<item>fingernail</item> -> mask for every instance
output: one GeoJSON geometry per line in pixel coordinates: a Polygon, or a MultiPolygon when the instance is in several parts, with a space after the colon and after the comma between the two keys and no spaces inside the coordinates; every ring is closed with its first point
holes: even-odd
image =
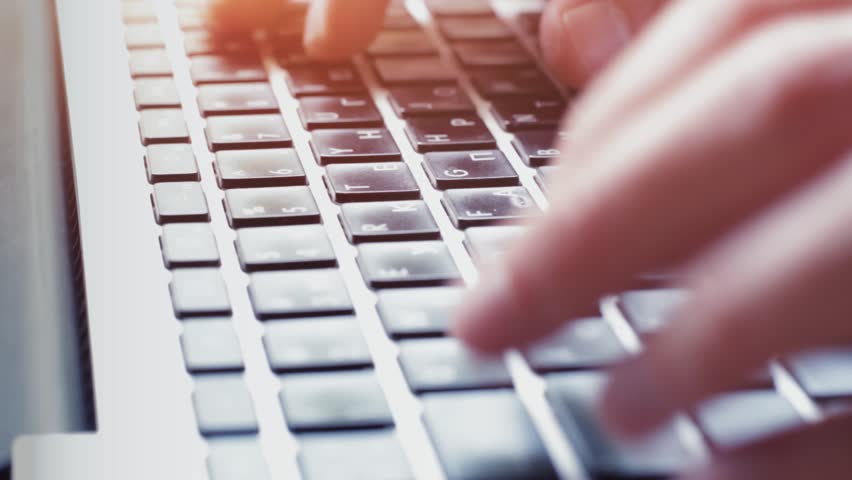
{"type": "Polygon", "coordinates": [[[577,54],[579,60],[588,72],[593,72],[597,71],[607,64],[610,59],[626,45],[630,37],[630,29],[627,20],[622,12],[609,0],[597,0],[575,7],[569,7],[561,14],[561,27],[563,31],[563,38],[569,39],[577,54]]]}
{"type": "Polygon", "coordinates": [[[480,282],[464,301],[452,322],[450,326],[450,334],[461,339],[473,348],[485,352],[493,352],[506,348],[505,342],[506,335],[502,319],[512,309],[508,278],[502,269],[493,269],[483,273],[480,282]]]}
{"type": "Polygon", "coordinates": [[[661,399],[665,399],[665,394],[660,391],[659,381],[649,362],[640,358],[618,367],[612,372],[609,385],[604,393],[601,406],[606,424],[613,430],[627,436],[635,436],[646,434],[661,421],[667,417],[668,407],[661,399]]]}

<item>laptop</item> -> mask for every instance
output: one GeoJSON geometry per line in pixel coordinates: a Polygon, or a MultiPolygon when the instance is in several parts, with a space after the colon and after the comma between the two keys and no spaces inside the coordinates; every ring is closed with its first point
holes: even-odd
{"type": "Polygon", "coordinates": [[[14,480],[200,479],[622,479],[667,478],[705,461],[716,450],[818,419],[821,399],[843,395],[836,357],[774,362],[739,388],[673,420],[649,438],[627,442],[607,434],[594,407],[609,365],[640,350],[643,340],[663,326],[667,312],[687,296],[665,275],[648,275],[641,289],[602,299],[599,316],[578,319],[538,345],[497,358],[481,358],[447,335],[448,320],[483,266],[496,262],[527,221],[545,210],[558,157],[559,120],[577,93],[558,86],[542,64],[536,33],[543,2],[415,0],[391,4],[382,33],[367,51],[347,61],[319,63],[300,52],[298,28],[291,26],[245,35],[222,35],[204,14],[207,0],[8,0],[0,7],[3,65],[1,154],[0,212],[0,381],[0,468],[14,480]]]}

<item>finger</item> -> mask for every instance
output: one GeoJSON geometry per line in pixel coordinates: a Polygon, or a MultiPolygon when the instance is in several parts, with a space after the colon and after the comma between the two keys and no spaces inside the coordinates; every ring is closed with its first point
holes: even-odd
{"type": "Polygon", "coordinates": [[[212,22],[216,27],[216,33],[229,33],[248,32],[258,28],[273,26],[292,15],[304,13],[304,4],[294,3],[287,0],[215,0],[210,3],[209,12],[212,22]]]}
{"type": "Polygon", "coordinates": [[[776,25],[710,65],[694,79],[636,117],[636,121],[613,133],[606,141],[589,146],[583,153],[588,166],[571,176],[563,176],[548,213],[506,258],[503,271],[485,272],[483,285],[464,304],[453,329],[455,333],[479,350],[494,351],[530,341],[555,329],[565,319],[596,304],[600,296],[628,287],[638,274],[680,261],[709,244],[728,228],[827,166],[846,150],[848,139],[847,117],[852,105],[852,71],[845,60],[852,54],[851,15],[845,14],[776,25]]]}
{"type": "Polygon", "coordinates": [[[548,4],[542,17],[541,42],[545,58],[554,73],[566,84],[578,87],[583,85],[609,62],[617,53],[621,51],[665,0],[557,0],[548,4]]]}
{"type": "Polygon", "coordinates": [[[743,480],[764,479],[783,480],[852,478],[852,457],[849,453],[848,439],[852,437],[852,416],[836,417],[831,421],[811,426],[770,439],[722,456],[701,472],[688,478],[692,480],[743,480]]]}
{"type": "Polygon", "coordinates": [[[314,57],[333,59],[345,58],[368,46],[383,25],[384,12],[390,0],[317,0],[311,4],[307,20],[305,35],[305,46],[308,53],[314,57]]]}

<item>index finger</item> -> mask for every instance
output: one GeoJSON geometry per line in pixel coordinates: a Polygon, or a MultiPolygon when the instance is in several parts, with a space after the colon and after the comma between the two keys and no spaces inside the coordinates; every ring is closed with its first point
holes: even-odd
{"type": "Polygon", "coordinates": [[[318,0],[311,3],[305,30],[305,47],[308,54],[322,59],[336,59],[345,58],[367,47],[379,31],[384,23],[384,13],[390,0],[318,0]]]}

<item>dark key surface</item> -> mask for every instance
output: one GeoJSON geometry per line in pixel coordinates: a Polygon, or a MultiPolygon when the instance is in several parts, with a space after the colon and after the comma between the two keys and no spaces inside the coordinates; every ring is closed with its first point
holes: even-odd
{"type": "Polygon", "coordinates": [[[369,367],[372,363],[371,356],[355,317],[330,317],[266,322],[263,341],[271,368],[278,372],[292,372],[347,369],[369,367]]]}
{"type": "Polygon", "coordinates": [[[489,16],[480,18],[443,18],[438,21],[438,27],[442,34],[450,41],[467,41],[504,40],[514,38],[514,34],[509,27],[498,18],[489,16]]]}
{"type": "Polygon", "coordinates": [[[606,381],[606,374],[594,372],[574,372],[547,376],[547,396],[565,433],[578,453],[584,466],[592,478],[621,479],[646,479],[676,476],[692,466],[696,460],[695,454],[691,452],[680,437],[675,424],[670,424],[645,439],[639,440],[623,440],[609,433],[598,413],[598,399],[606,381]]]}
{"type": "Polygon", "coordinates": [[[509,249],[528,229],[520,226],[500,225],[494,226],[471,227],[465,230],[465,245],[472,257],[479,263],[487,264],[498,261],[503,258],[503,256],[509,249]]]}
{"type": "Polygon", "coordinates": [[[825,400],[841,398],[852,398],[852,347],[838,347],[799,354],[793,357],[788,361],[791,371],[808,395],[819,400],[825,400]]]}
{"type": "Polygon", "coordinates": [[[258,226],[303,224],[319,223],[320,217],[318,208],[308,187],[297,186],[293,187],[271,187],[244,189],[232,189],[225,192],[225,207],[231,226],[235,228],[258,226]]]}
{"type": "Polygon", "coordinates": [[[326,169],[326,174],[324,178],[332,198],[339,203],[363,201],[393,201],[419,199],[420,193],[416,182],[407,165],[401,162],[383,162],[381,163],[346,164],[329,165],[326,169]]]}
{"type": "Polygon", "coordinates": [[[205,222],[209,220],[209,212],[205,196],[200,184],[193,182],[174,182],[170,183],[159,183],[154,185],[152,196],[152,202],[157,223],[161,224],[183,222],[205,222]]]}
{"type": "Polygon", "coordinates": [[[489,0],[466,0],[462,1],[454,0],[427,0],[426,5],[430,12],[437,17],[452,17],[457,16],[461,17],[480,16],[492,16],[494,13],[489,0]]]}
{"type": "Polygon", "coordinates": [[[378,292],[377,310],[388,334],[394,338],[400,338],[444,335],[449,325],[449,321],[456,308],[462,302],[465,291],[462,287],[423,287],[419,288],[386,290],[378,292]]]}
{"type": "Polygon", "coordinates": [[[260,115],[248,115],[218,116],[208,118],[205,130],[209,149],[214,152],[222,150],[289,147],[293,144],[290,134],[280,114],[264,114],[260,115]]]}
{"type": "Polygon", "coordinates": [[[204,435],[255,433],[258,428],[252,399],[241,374],[212,374],[194,377],[195,389],[193,395],[193,401],[199,430],[204,435]]]}
{"type": "Polygon", "coordinates": [[[255,47],[251,39],[244,36],[236,35],[227,36],[222,34],[217,34],[207,31],[192,31],[184,33],[184,44],[185,50],[188,56],[206,55],[215,55],[220,54],[224,55],[243,56],[250,55],[253,51],[255,47]]]}
{"type": "Polygon", "coordinates": [[[384,480],[413,480],[413,475],[395,433],[391,428],[372,431],[354,431],[304,434],[297,436],[300,443],[299,462],[304,480],[339,480],[343,479],[384,480]]]}
{"type": "Polygon", "coordinates": [[[522,96],[553,97],[558,97],[559,94],[549,79],[541,72],[534,68],[514,68],[510,69],[485,69],[472,71],[470,75],[475,88],[484,98],[496,98],[522,96]]]}
{"type": "Polygon", "coordinates": [[[537,173],[535,179],[539,186],[547,193],[549,193],[552,184],[558,177],[559,167],[554,165],[545,165],[537,169],[537,173]]]}
{"type": "Polygon", "coordinates": [[[503,130],[512,132],[526,130],[544,130],[553,131],[558,127],[564,115],[566,105],[563,100],[556,98],[519,97],[494,100],[492,104],[492,112],[503,130]]]}
{"type": "Polygon", "coordinates": [[[190,143],[189,134],[182,110],[178,109],[150,109],[139,112],[139,129],[141,140],[143,145],[148,145],[164,143],[190,143]]]}
{"type": "Polygon", "coordinates": [[[405,118],[423,116],[447,116],[472,113],[475,111],[475,107],[466,93],[457,84],[446,84],[444,85],[414,86],[393,87],[389,89],[389,97],[392,105],[398,116],[405,118]]]}
{"type": "Polygon", "coordinates": [[[393,419],[382,389],[373,370],[360,370],[362,371],[315,373],[283,376],[279,398],[288,427],[295,432],[340,429],[377,428],[394,425],[393,419]]]}
{"type": "Polygon", "coordinates": [[[440,241],[414,241],[410,242],[384,243],[369,243],[360,245],[357,260],[363,276],[371,288],[380,288],[439,285],[458,280],[461,278],[455,264],[444,243],[440,241]]]}
{"type": "Polygon", "coordinates": [[[399,342],[399,361],[410,388],[416,393],[439,391],[499,388],[512,386],[512,380],[504,361],[499,357],[480,357],[453,338],[434,338],[428,339],[407,340],[399,342]]]}
{"type": "Polygon", "coordinates": [[[185,181],[198,181],[200,177],[194,153],[190,144],[155,144],[147,147],[145,158],[145,163],[149,183],[185,181]]]}
{"type": "Polygon", "coordinates": [[[180,269],[172,271],[172,281],[169,285],[175,314],[180,318],[204,316],[229,315],[231,310],[228,294],[221,272],[218,268],[196,268],[194,269],[180,269]]]}
{"type": "Polygon", "coordinates": [[[407,122],[406,133],[412,145],[418,152],[479,150],[496,148],[496,141],[482,121],[476,115],[460,115],[460,116],[437,118],[412,118],[407,122]]]}
{"type": "Polygon", "coordinates": [[[132,78],[157,77],[170,77],[173,73],[170,60],[164,50],[156,49],[144,49],[142,50],[135,50],[130,52],[129,61],[129,67],[132,78]]]}
{"type": "Polygon", "coordinates": [[[448,480],[514,480],[531,479],[542,480],[558,478],[544,446],[522,403],[513,391],[500,390],[480,392],[456,392],[425,395],[422,399],[425,425],[434,444],[448,480]]]}
{"type": "Polygon", "coordinates": [[[253,273],[250,278],[249,291],[256,316],[261,319],[342,314],[350,313],[353,308],[348,292],[339,271],[335,269],[268,272],[253,273]]]}
{"type": "Polygon", "coordinates": [[[258,59],[250,57],[232,57],[210,55],[192,57],[190,65],[190,74],[193,81],[196,85],[209,83],[264,82],[267,78],[267,73],[258,59]]]}
{"type": "Polygon", "coordinates": [[[413,201],[381,202],[352,203],[343,205],[341,210],[340,219],[349,241],[353,243],[411,240],[427,240],[440,238],[440,231],[425,203],[419,200],[413,201]]]}
{"type": "Polygon", "coordinates": [[[618,300],[618,305],[625,317],[636,330],[642,335],[655,333],[664,327],[669,319],[668,317],[680,306],[684,304],[688,298],[687,291],[680,289],[659,289],[657,290],[640,290],[623,293],[618,300]]]}
{"type": "Polygon", "coordinates": [[[442,202],[450,217],[456,227],[462,229],[474,226],[490,225],[499,222],[525,219],[540,215],[541,211],[524,187],[499,187],[497,188],[484,188],[449,190],[445,192],[442,202]]]}
{"type": "Polygon", "coordinates": [[[235,244],[242,268],[246,271],[333,267],[336,263],[336,257],[324,228],[320,225],[297,225],[293,226],[251,228],[239,229],[235,244]]]}
{"type": "Polygon", "coordinates": [[[181,343],[185,365],[188,371],[192,373],[239,371],[244,368],[240,344],[231,319],[202,319],[186,321],[182,323],[181,343]]]}
{"type": "Polygon", "coordinates": [[[406,85],[417,84],[448,83],[456,80],[456,75],[447,63],[438,56],[418,56],[409,58],[402,58],[396,57],[375,59],[374,64],[376,72],[381,82],[388,85],[406,85]]]}
{"type": "Polygon", "coordinates": [[[540,12],[530,11],[532,12],[524,12],[519,14],[515,19],[519,27],[527,34],[533,36],[538,34],[540,28],[542,13],[540,12]]]}
{"type": "Polygon", "coordinates": [[[374,129],[345,129],[319,130],[313,132],[311,145],[317,162],[322,165],[337,163],[372,162],[383,161],[396,161],[402,158],[399,150],[390,133],[384,127],[374,129]]]}
{"type": "Polygon", "coordinates": [[[519,176],[500,150],[487,150],[485,151],[459,152],[429,152],[424,157],[424,168],[433,186],[439,189],[482,187],[513,186],[519,184],[519,176]]]}
{"type": "Polygon", "coordinates": [[[470,68],[509,67],[513,68],[532,65],[534,61],[527,51],[519,43],[511,41],[485,42],[457,42],[453,48],[459,61],[466,67],[470,68]]]}
{"type": "Polygon", "coordinates": [[[266,83],[240,83],[236,84],[219,84],[201,85],[198,89],[198,103],[202,116],[221,115],[275,113],[279,111],[278,104],[270,86],[266,83]]]}
{"type": "Polygon", "coordinates": [[[139,78],[134,83],[134,98],[137,110],[153,108],[180,108],[181,104],[178,92],[173,79],[169,78],[139,78]]]}
{"type": "Polygon", "coordinates": [[[365,87],[359,75],[352,65],[337,65],[328,67],[318,66],[309,66],[293,67],[288,69],[287,83],[292,94],[297,97],[309,95],[356,94],[365,91],[365,87]]]}
{"type": "Polygon", "coordinates": [[[565,134],[559,133],[555,135],[552,131],[525,131],[516,133],[513,145],[518,153],[526,164],[532,167],[540,167],[559,160],[565,153],[558,144],[561,138],[565,138],[565,134]]]}
{"type": "Polygon", "coordinates": [[[303,124],[307,129],[330,128],[382,127],[383,123],[382,118],[369,96],[317,96],[315,97],[304,97],[299,101],[300,105],[299,113],[303,124]]]}
{"type": "Polygon", "coordinates": [[[161,236],[161,244],[164,261],[167,268],[210,266],[218,266],[220,262],[220,257],[215,237],[209,223],[177,223],[163,226],[163,232],[161,236]]]}
{"type": "Polygon", "coordinates": [[[227,437],[208,439],[209,453],[207,460],[207,467],[211,480],[269,480],[269,473],[263,453],[257,438],[253,436],[231,436],[227,437]]]}
{"type": "Polygon", "coordinates": [[[710,400],[698,407],[695,416],[699,427],[714,447],[721,449],[733,449],[804,425],[804,420],[791,403],[774,390],[751,390],[721,395],[710,400]]]}
{"type": "Polygon", "coordinates": [[[144,23],[140,24],[131,24],[125,26],[125,42],[128,49],[142,49],[163,48],[165,45],[161,29],[157,23],[144,23]]]}
{"type": "Polygon", "coordinates": [[[541,341],[526,349],[525,356],[531,368],[539,372],[548,372],[564,370],[571,370],[592,369],[610,366],[627,356],[627,352],[609,325],[601,318],[584,318],[569,321],[567,325],[545,340],[541,341]]]}
{"type": "Polygon", "coordinates": [[[368,54],[374,56],[400,56],[429,55],[437,53],[436,49],[428,35],[423,30],[415,29],[414,30],[386,31],[381,32],[367,49],[368,54]]]}
{"type": "Polygon", "coordinates": [[[307,181],[306,176],[295,149],[281,149],[235,150],[217,152],[215,156],[215,168],[218,183],[221,188],[240,188],[305,185],[307,181]]]}

